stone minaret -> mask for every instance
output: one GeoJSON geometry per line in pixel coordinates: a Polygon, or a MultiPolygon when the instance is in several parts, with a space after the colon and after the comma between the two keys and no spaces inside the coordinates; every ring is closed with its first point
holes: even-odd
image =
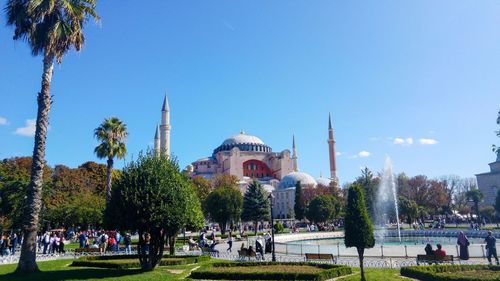
{"type": "Polygon", "coordinates": [[[170,121],[170,110],[167,97],[165,94],[162,110],[161,120],[160,131],[160,148],[161,154],[166,156],[167,157],[171,156],[170,155],[170,128],[171,130],[170,121]]]}
{"type": "Polygon", "coordinates": [[[158,125],[157,124],[156,129],[154,141],[154,147],[155,155],[158,156],[160,155],[160,129],[158,125]]]}
{"type": "Polygon", "coordinates": [[[294,172],[297,172],[298,170],[298,157],[297,157],[295,141],[294,135],[293,134],[292,154],[292,158],[291,156],[292,162],[292,167],[294,172]]]}
{"type": "Polygon", "coordinates": [[[330,113],[329,115],[329,119],[328,138],[329,153],[330,171],[330,179],[333,181],[338,182],[336,164],[335,143],[334,136],[334,132],[332,126],[330,113]]]}

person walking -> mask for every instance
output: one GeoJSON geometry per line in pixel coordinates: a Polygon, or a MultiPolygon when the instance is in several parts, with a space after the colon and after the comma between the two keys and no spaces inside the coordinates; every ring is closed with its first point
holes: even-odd
{"type": "Polygon", "coordinates": [[[131,235],[128,233],[127,233],[124,238],[125,249],[125,253],[127,254],[131,254],[131,235]]]}
{"type": "Polygon", "coordinates": [[[65,245],[64,240],[65,242],[64,234],[61,232],[59,235],[59,244],[58,249],[59,253],[65,253],[65,249],[64,248],[65,245]]]}
{"type": "Polygon", "coordinates": [[[492,256],[495,258],[497,266],[498,265],[500,265],[499,260],[497,255],[496,244],[496,238],[492,235],[492,231],[488,231],[488,235],[485,239],[487,254],[487,258],[490,265],[492,264],[491,258],[492,256]]]}
{"type": "Polygon", "coordinates": [[[232,252],[233,240],[232,234],[233,233],[229,232],[228,241],[229,242],[227,242],[229,246],[227,250],[228,252],[232,252]]]}
{"type": "Polygon", "coordinates": [[[87,236],[84,231],[81,231],[81,232],[79,236],[79,244],[80,248],[85,248],[86,244],[87,236]]]}
{"type": "Polygon", "coordinates": [[[11,251],[11,255],[14,255],[15,254],[18,242],[18,237],[16,233],[14,232],[11,237],[11,243],[12,247],[11,251]]]}
{"type": "Polygon", "coordinates": [[[468,247],[470,244],[470,243],[467,237],[464,233],[463,231],[460,231],[457,241],[458,246],[459,244],[460,254],[460,259],[463,260],[468,260],[469,258],[469,252],[468,247]]]}
{"type": "Polygon", "coordinates": [[[262,239],[259,235],[256,240],[256,252],[261,254],[260,255],[262,260],[265,260],[264,255],[264,246],[262,240],[262,239]]]}
{"type": "Polygon", "coordinates": [[[47,250],[49,250],[50,240],[50,236],[49,232],[44,232],[46,233],[42,236],[43,250],[43,254],[47,254],[47,250]]]}

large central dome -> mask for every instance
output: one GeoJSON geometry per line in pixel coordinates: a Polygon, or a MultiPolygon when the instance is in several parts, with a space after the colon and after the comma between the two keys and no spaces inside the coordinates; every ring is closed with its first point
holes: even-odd
{"type": "Polygon", "coordinates": [[[226,139],[221,145],[214,150],[213,155],[220,151],[228,151],[236,147],[242,151],[265,152],[270,152],[273,150],[268,146],[259,138],[255,136],[247,134],[243,131],[238,134],[226,139]]]}
{"type": "Polygon", "coordinates": [[[248,135],[244,132],[243,131],[239,134],[238,134],[226,139],[222,144],[222,145],[226,145],[245,144],[259,144],[264,145],[264,143],[261,139],[257,137],[252,135],[248,135]]]}

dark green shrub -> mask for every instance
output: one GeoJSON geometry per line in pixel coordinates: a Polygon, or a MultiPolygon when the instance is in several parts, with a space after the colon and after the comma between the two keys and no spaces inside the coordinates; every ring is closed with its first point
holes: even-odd
{"type": "Polygon", "coordinates": [[[402,276],[413,278],[424,281],[476,281],[483,280],[481,274],[477,274],[477,277],[469,277],[461,276],[460,272],[473,271],[477,273],[481,271],[492,271],[488,275],[488,281],[496,280],[500,281],[500,266],[484,265],[431,265],[429,266],[414,266],[401,268],[400,272],[402,276]],[[454,272],[458,273],[455,275],[442,275],[442,273],[454,273],[454,272]]]}
{"type": "Polygon", "coordinates": [[[311,263],[306,262],[302,263],[296,263],[248,262],[244,263],[226,262],[213,264],[213,268],[204,269],[193,271],[190,276],[190,278],[198,279],[225,280],[316,280],[318,281],[330,279],[341,276],[351,274],[353,270],[348,266],[338,265],[311,263]],[[321,269],[321,271],[314,273],[288,272],[261,271],[249,272],[217,272],[211,269],[215,268],[246,267],[255,267],[261,269],[266,266],[272,266],[277,265],[285,267],[302,266],[309,266],[321,269]]]}
{"type": "MultiPolygon", "coordinates": [[[[112,256],[96,256],[82,257],[72,262],[71,266],[86,267],[111,268],[114,269],[121,269],[140,268],[140,264],[137,255],[116,255],[112,256]]],[[[162,260],[159,263],[160,266],[183,265],[197,263],[207,261],[211,257],[202,255],[200,256],[172,256],[164,255],[162,260]]]]}

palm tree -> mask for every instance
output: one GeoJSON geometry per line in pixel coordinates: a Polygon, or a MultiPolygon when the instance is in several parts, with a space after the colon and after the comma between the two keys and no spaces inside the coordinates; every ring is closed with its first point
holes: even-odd
{"type": "Polygon", "coordinates": [[[107,158],[107,172],[106,195],[106,203],[108,203],[111,197],[111,186],[112,180],[113,160],[115,158],[122,159],[126,153],[126,149],[125,140],[128,135],[126,125],[119,119],[115,117],[111,117],[104,120],[99,127],[95,129],[94,134],[97,139],[101,142],[95,149],[94,151],[99,159],[107,158]]]}
{"type": "Polygon", "coordinates": [[[43,54],[43,70],[41,88],[37,98],[38,106],[30,182],[27,189],[27,204],[24,211],[23,224],[24,237],[17,272],[35,272],[39,270],[36,262],[36,236],[38,228],[41,206],[43,175],[43,169],[45,165],[45,155],[47,131],[49,124],[49,114],[52,101],[50,91],[54,62],[55,58],[61,64],[63,55],[72,48],[79,51],[84,42],[83,26],[89,18],[100,19],[95,11],[96,0],[8,0],[4,10],[7,16],[7,24],[15,27],[13,39],[27,41],[34,56],[43,54]]]}
{"type": "Polygon", "coordinates": [[[483,198],[484,196],[478,188],[474,188],[466,192],[466,194],[467,198],[473,202],[474,202],[474,206],[477,218],[476,218],[478,223],[480,223],[479,203],[483,198]]]}

